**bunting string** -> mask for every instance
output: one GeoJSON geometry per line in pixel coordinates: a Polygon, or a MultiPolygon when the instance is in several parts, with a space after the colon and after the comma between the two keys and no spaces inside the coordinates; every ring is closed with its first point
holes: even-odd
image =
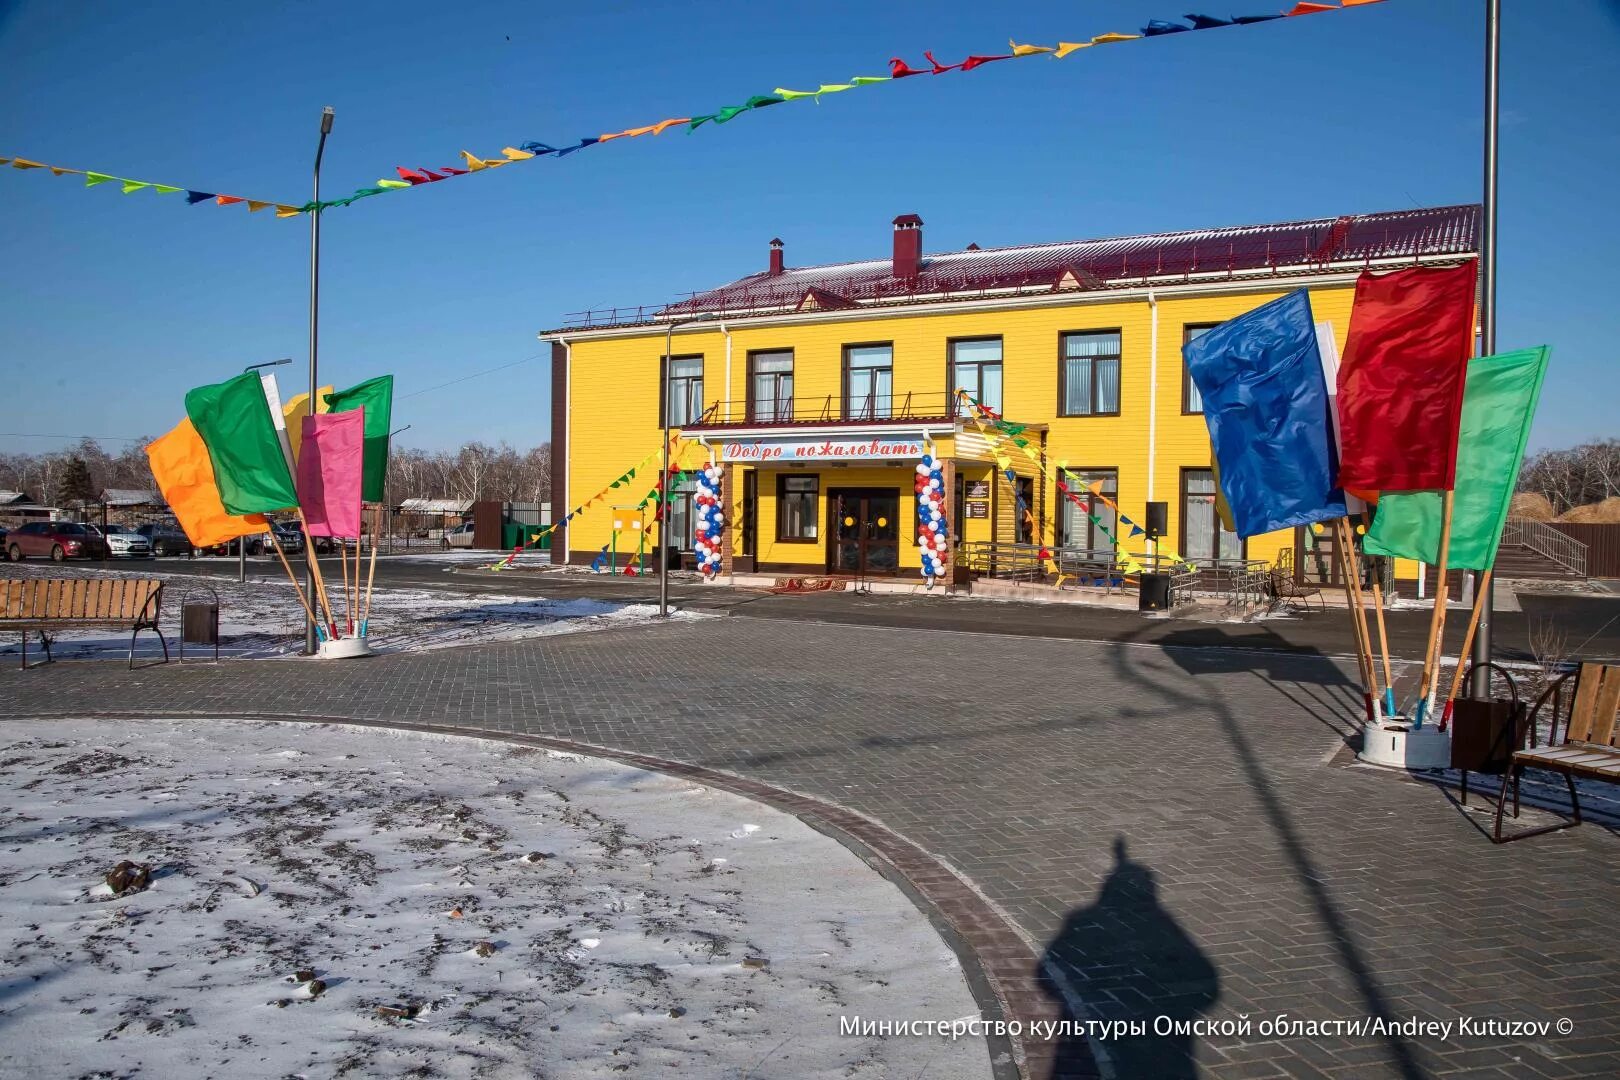
{"type": "MultiPolygon", "coordinates": [[[[593,495],[586,499],[562,516],[530,535],[527,541],[516,546],[510,554],[486,569],[493,570],[510,569],[526,547],[534,545],[561,526],[584,514],[586,510],[607,498],[612,491],[630,483],[638,473],[643,471],[664,453],[660,446],[593,495]]],[[[636,507],[641,510],[663,490],[662,475],[659,482],[636,507]]]]}
{"type": "Polygon", "coordinates": [[[17,157],[0,157],[0,164],[24,170],[48,169],[55,175],[83,175],[88,188],[110,182],[120,184],[125,194],[150,188],[157,194],[185,193],[188,205],[211,202],[220,207],[245,203],[251,213],[273,207],[277,218],[292,218],[314,211],[349,205],[360,200],[542,158],[562,159],[581,150],[624,139],[659,135],[679,127],[690,133],[711,124],[720,126],[747,112],[795,101],[819,103],[824,96],[916,77],[970,72],[993,63],[1042,56],[1062,60],[1083,49],[1191,32],[1252,25],[1270,21],[1370,6],[1385,0],[1343,0],[1339,3],[1299,2],[1283,12],[1223,18],[1196,14],[1183,16],[1185,22],[1153,18],[1136,33],[1106,32],[1078,41],[1059,41],[1050,45],[1020,43],[1009,39],[1006,53],[972,54],[955,63],[941,64],[930,51],[922,52],[928,66],[914,67],[901,57],[890,58],[888,75],[855,76],[844,82],[820,84],[815,90],[798,90],[782,87],[709,112],[675,116],[650,123],[584,137],[571,144],[528,141],[506,146],[494,157],[460,151],[460,165],[431,168],[396,166],[394,177],[386,177],[334,200],[294,204],[252,199],[174,185],[127,179],[113,174],[66,168],[17,157]]]}

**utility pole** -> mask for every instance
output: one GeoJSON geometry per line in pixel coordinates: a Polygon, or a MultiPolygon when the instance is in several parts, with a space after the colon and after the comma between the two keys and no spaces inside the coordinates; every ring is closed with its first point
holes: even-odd
{"type": "MultiPolygon", "coordinates": [[[[318,346],[319,259],[321,212],[319,193],[321,164],[326,140],[333,127],[334,108],[326,105],[322,112],[319,138],[313,171],[313,208],[311,213],[310,294],[309,329],[309,414],[319,413],[318,346]]],[[[305,594],[313,598],[316,594],[314,582],[316,553],[310,543],[306,548],[305,594]]],[[[313,655],[317,650],[317,629],[314,621],[310,618],[306,623],[306,654],[313,655]]]]}
{"type": "MultiPolygon", "coordinates": [[[[1497,347],[1497,259],[1499,95],[1500,31],[1500,0],[1485,0],[1485,129],[1483,163],[1483,200],[1481,258],[1483,278],[1480,308],[1481,318],[1480,356],[1494,355],[1497,347]]],[[[1475,570],[1475,578],[1479,618],[1470,658],[1477,666],[1492,660],[1492,584],[1483,580],[1484,571],[1475,570]]],[[[1481,666],[1473,672],[1469,695],[1483,701],[1490,696],[1490,670],[1481,666]]],[[[1467,658],[1459,657],[1459,663],[1465,663],[1467,658]]]]}

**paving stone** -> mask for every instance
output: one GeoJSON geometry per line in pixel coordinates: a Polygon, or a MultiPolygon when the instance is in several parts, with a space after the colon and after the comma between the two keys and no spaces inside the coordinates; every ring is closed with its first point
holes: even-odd
{"type": "Polygon", "coordinates": [[[894,831],[893,856],[928,897],[939,893],[1015,1009],[1031,1014],[1152,1020],[1154,1016],[1321,1020],[1466,1014],[1514,1019],[1579,1015],[1576,1032],[1530,1050],[1495,1041],[1457,1046],[1400,1037],[1285,1039],[1293,1053],[1270,1059],[1229,1060],[1230,1041],[1150,1039],[1137,1046],[1026,1046],[1034,1075],[1191,1075],[1201,1062],[1214,1075],[1426,1076],[1451,1067],[1460,1074],[1620,1076],[1620,1037],[1599,1019],[1620,1016],[1620,963],[1612,934],[1620,877],[1616,835],[1599,824],[1497,848],[1435,786],[1326,759],[1351,729],[1359,701],[1343,664],[1321,657],[1173,647],[918,631],[735,617],[328,664],[280,661],[155,666],[130,672],[113,663],[62,663],[25,672],[0,670],[0,716],[100,715],[355,719],[561,739],[725,773],[850,833],[894,831]],[[1037,965],[1044,959],[1080,997],[1071,1003],[1037,965]]]}

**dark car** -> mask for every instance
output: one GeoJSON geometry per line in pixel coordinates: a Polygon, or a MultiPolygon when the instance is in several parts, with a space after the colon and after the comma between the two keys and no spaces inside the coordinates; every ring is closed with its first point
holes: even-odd
{"type": "Polygon", "coordinates": [[[28,557],[48,557],[57,562],[72,558],[105,559],[108,555],[107,541],[92,529],[80,524],[67,522],[30,522],[9,533],[6,540],[6,551],[10,560],[16,562],[28,557]]]}
{"type": "Polygon", "coordinates": [[[160,557],[172,555],[190,556],[194,554],[193,547],[189,539],[183,531],[171,525],[149,523],[139,527],[136,531],[148,539],[153,555],[160,557]]]}

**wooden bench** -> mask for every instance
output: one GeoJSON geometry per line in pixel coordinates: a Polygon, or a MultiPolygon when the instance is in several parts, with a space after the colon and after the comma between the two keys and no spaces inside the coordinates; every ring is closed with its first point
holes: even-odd
{"type": "Polygon", "coordinates": [[[131,629],[129,665],[132,669],[137,635],[144,628],[157,633],[167,662],[167,645],[158,624],[163,582],[156,580],[81,578],[77,579],[29,579],[0,581],[0,631],[18,630],[22,633],[22,667],[27,668],[27,639],[29,631],[37,631],[50,663],[50,632],[98,627],[131,629]]]}
{"type": "Polygon", "coordinates": [[[1620,784],[1620,729],[1616,723],[1620,702],[1620,667],[1584,662],[1576,673],[1564,675],[1541,695],[1530,715],[1528,727],[1532,744],[1536,738],[1538,714],[1550,700],[1552,704],[1548,745],[1516,751],[1505,774],[1497,808],[1493,840],[1502,843],[1582,824],[1576,777],[1620,784]],[[1510,780],[1514,787],[1515,817],[1518,813],[1518,777],[1527,766],[1562,773],[1568,787],[1573,809],[1568,821],[1502,836],[1502,822],[1510,780]],[[1564,727],[1563,740],[1558,740],[1559,710],[1565,684],[1573,677],[1577,685],[1564,727]]]}

